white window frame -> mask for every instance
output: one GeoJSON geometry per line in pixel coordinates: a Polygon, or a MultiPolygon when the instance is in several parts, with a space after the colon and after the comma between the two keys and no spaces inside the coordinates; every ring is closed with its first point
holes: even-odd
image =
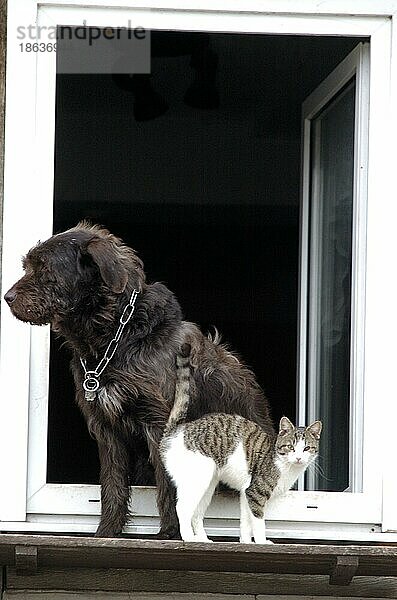
{"type": "MultiPolygon", "coordinates": [[[[333,0],[319,4],[313,0],[236,0],[232,3],[221,0],[159,0],[142,3],[137,0],[106,0],[106,8],[98,0],[62,0],[62,5],[56,0],[13,0],[8,9],[7,89],[3,251],[3,293],[21,274],[19,258],[36,242],[51,235],[52,221],[55,110],[55,56],[50,53],[31,55],[21,53],[15,33],[20,25],[45,24],[108,26],[124,26],[129,20],[150,29],[164,29],[273,34],[369,36],[371,62],[368,176],[365,338],[363,465],[363,493],[291,492],[268,509],[269,527],[275,536],[345,539],[396,539],[391,532],[397,530],[397,515],[393,507],[397,491],[392,460],[394,449],[390,439],[390,452],[383,451],[379,459],[380,418],[384,415],[385,425],[397,422],[397,404],[394,400],[395,341],[397,337],[397,296],[392,274],[396,271],[393,259],[397,205],[392,196],[392,140],[397,138],[397,117],[390,107],[397,106],[397,1],[333,0]]],[[[46,484],[46,458],[49,328],[30,327],[15,320],[4,305],[1,317],[0,398],[0,530],[94,531],[99,512],[99,486],[46,484]]],[[[153,488],[133,488],[134,517],[128,531],[141,532],[155,531],[158,521],[153,488]]],[[[236,532],[238,508],[234,502],[218,499],[210,509],[208,523],[211,533],[236,532]]]]}

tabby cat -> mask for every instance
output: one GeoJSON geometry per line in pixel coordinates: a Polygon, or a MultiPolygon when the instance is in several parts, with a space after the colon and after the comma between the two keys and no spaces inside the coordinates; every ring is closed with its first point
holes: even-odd
{"type": "Polygon", "coordinates": [[[160,447],[161,454],[166,470],[177,488],[177,511],[182,539],[186,541],[209,541],[203,525],[203,518],[217,485],[221,482],[240,492],[240,542],[251,543],[253,537],[256,543],[273,543],[266,539],[264,512],[266,502],[273,496],[287,491],[317,455],[322,424],[317,420],[308,427],[295,427],[287,417],[282,417],[277,438],[273,439],[256,424],[240,416],[220,413],[207,415],[192,422],[184,423],[189,402],[189,393],[191,381],[190,346],[184,343],[177,359],[177,380],[174,405],[170,415],[160,447]]]}

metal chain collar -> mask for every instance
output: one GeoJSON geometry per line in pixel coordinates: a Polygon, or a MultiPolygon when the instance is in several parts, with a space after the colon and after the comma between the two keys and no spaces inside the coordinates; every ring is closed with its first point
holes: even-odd
{"type": "Polygon", "coordinates": [[[100,383],[99,379],[105,369],[113,357],[116,351],[124,329],[134,313],[136,300],[139,293],[136,289],[134,289],[129,302],[125,307],[119,321],[119,325],[116,334],[107,347],[103,357],[94,370],[88,370],[86,364],[86,359],[79,358],[85,374],[85,378],[82,385],[85,392],[85,399],[88,401],[94,401],[96,397],[96,394],[100,387],[100,383]]]}

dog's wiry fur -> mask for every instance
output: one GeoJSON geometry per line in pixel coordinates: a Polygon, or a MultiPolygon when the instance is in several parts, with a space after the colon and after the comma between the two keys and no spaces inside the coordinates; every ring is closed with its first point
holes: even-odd
{"type": "Polygon", "coordinates": [[[180,307],[173,293],[160,283],[146,284],[142,262],[133,251],[105,229],[82,222],[77,227],[55,236],[31,249],[23,261],[25,274],[4,296],[17,319],[35,324],[51,324],[52,329],[65,339],[73,354],[72,367],[76,388],[76,400],[86,420],[90,433],[97,441],[99,453],[102,511],[97,536],[113,536],[120,533],[128,517],[129,483],[131,470],[139,462],[142,440],[147,444],[158,490],[158,503],[163,537],[175,537],[178,532],[173,489],[165,473],[157,449],[174,399],[176,356],[182,344],[187,341],[191,344],[194,373],[194,390],[188,419],[196,418],[209,412],[237,413],[259,423],[268,432],[273,434],[273,426],[269,414],[268,405],[251,371],[220,344],[204,336],[194,324],[183,321],[180,307]],[[140,289],[134,315],[126,327],[115,355],[101,376],[101,388],[95,402],[87,402],[82,389],[83,375],[80,358],[86,359],[88,368],[95,368],[118,327],[120,317],[134,289],[140,289]]]}

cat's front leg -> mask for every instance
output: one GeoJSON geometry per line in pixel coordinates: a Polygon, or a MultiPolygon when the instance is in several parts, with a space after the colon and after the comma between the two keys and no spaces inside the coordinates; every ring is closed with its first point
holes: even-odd
{"type": "MultiPolygon", "coordinates": [[[[252,543],[252,538],[254,538],[255,543],[268,544],[274,544],[266,538],[266,527],[264,515],[264,506],[258,502],[258,498],[257,496],[254,503],[252,497],[246,495],[246,491],[242,490],[240,494],[240,543],[252,543]]],[[[261,502],[264,502],[264,498],[260,498],[261,502]]]]}
{"type": "Polygon", "coordinates": [[[253,534],[250,515],[250,511],[246,495],[245,490],[241,490],[240,495],[240,543],[252,543],[253,534]]]}
{"type": "Polygon", "coordinates": [[[274,543],[267,539],[266,534],[266,527],[264,515],[262,518],[255,517],[253,514],[251,518],[252,519],[253,535],[255,543],[264,544],[272,544],[274,543]]]}
{"type": "Polygon", "coordinates": [[[249,518],[255,543],[264,544],[272,544],[272,542],[266,538],[265,509],[265,505],[271,493],[262,486],[261,486],[252,482],[246,491],[246,496],[248,507],[249,518]]]}

